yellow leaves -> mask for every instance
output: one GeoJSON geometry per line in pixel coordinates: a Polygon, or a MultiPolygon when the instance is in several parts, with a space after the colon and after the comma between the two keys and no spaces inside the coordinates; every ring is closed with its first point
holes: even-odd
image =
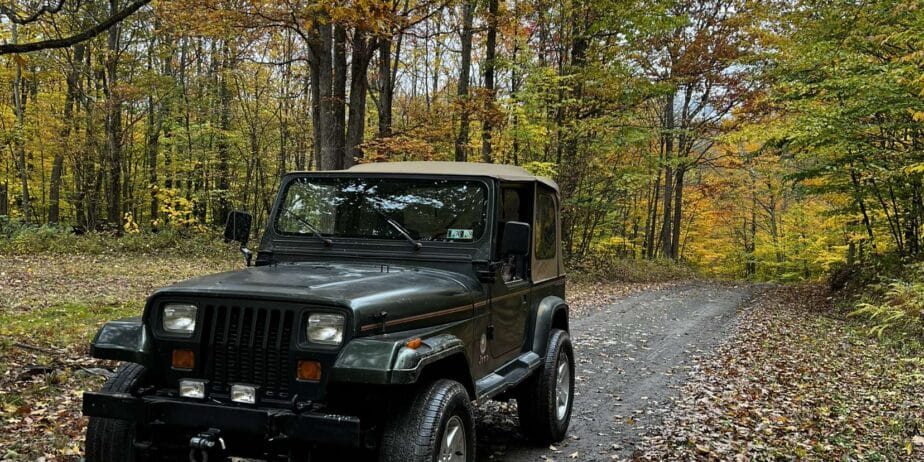
{"type": "Polygon", "coordinates": [[[552,178],[557,175],[558,168],[557,164],[550,162],[546,162],[532,161],[534,162],[529,162],[523,165],[523,168],[532,174],[538,176],[552,178]]]}
{"type": "Polygon", "coordinates": [[[924,173],[924,163],[916,163],[905,167],[905,172],[908,174],[917,174],[924,173]]]}
{"type": "Polygon", "coordinates": [[[426,140],[414,137],[401,135],[391,137],[374,139],[362,144],[361,147],[365,154],[363,162],[374,162],[410,160],[432,160],[434,153],[433,146],[426,140]]]}
{"type": "MultiPolygon", "coordinates": [[[[166,222],[179,227],[193,227],[198,225],[198,221],[193,213],[195,205],[195,202],[180,195],[180,191],[173,188],[160,188],[155,185],[150,185],[151,193],[161,205],[160,212],[166,215],[166,222]]],[[[157,226],[163,223],[159,218],[152,221],[152,225],[157,226]]]]}
{"type": "Polygon", "coordinates": [[[132,234],[136,234],[140,232],[140,229],[131,212],[126,212],[123,217],[123,230],[127,233],[132,234]]]}

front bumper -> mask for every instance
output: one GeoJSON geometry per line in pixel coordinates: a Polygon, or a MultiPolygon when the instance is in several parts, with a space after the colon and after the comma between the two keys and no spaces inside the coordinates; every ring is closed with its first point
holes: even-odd
{"type": "Polygon", "coordinates": [[[180,399],[157,396],[136,397],[125,393],[85,392],[83,399],[83,414],[87,416],[109,418],[133,421],[143,425],[154,424],[186,428],[193,430],[214,428],[229,433],[263,436],[267,440],[285,439],[303,442],[322,443],[344,446],[359,447],[364,440],[359,417],[328,414],[313,411],[295,412],[283,409],[262,408],[188,401],[180,399]]]}

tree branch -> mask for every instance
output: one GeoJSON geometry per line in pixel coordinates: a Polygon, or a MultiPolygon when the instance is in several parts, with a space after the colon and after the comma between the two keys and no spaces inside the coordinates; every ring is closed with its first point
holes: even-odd
{"type": "Polygon", "coordinates": [[[4,44],[0,45],[0,55],[19,53],[26,53],[40,50],[61,48],[68,47],[81,42],[86,41],[95,37],[123,20],[151,1],[152,0],[137,0],[120,11],[114,14],[102,22],[93,27],[71,36],[63,38],[44,40],[35,42],[19,44],[4,44]]]}
{"type": "Polygon", "coordinates": [[[0,5],[0,14],[4,15],[12,22],[19,25],[24,25],[36,21],[43,15],[47,13],[52,14],[58,13],[62,8],[64,6],[65,0],[58,0],[57,4],[51,6],[46,3],[41,8],[30,15],[24,18],[19,15],[12,6],[8,7],[0,5]]]}

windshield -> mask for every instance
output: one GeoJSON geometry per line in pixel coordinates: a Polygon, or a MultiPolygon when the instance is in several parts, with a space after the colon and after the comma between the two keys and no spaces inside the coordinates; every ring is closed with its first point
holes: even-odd
{"type": "Polygon", "coordinates": [[[475,242],[485,233],[487,192],[483,182],[435,179],[304,177],[289,183],[275,223],[277,233],[285,235],[306,235],[313,236],[402,240],[409,238],[418,241],[475,242]]]}

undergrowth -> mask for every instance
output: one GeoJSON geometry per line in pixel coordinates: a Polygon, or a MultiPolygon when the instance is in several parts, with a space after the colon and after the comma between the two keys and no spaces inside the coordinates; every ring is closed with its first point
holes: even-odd
{"type": "Polygon", "coordinates": [[[89,232],[78,234],[69,228],[51,225],[34,226],[26,224],[0,216],[0,254],[11,255],[27,255],[39,253],[56,254],[84,254],[95,255],[111,253],[152,254],[168,251],[192,257],[223,255],[230,255],[236,252],[233,247],[223,242],[222,236],[217,231],[206,229],[164,227],[156,232],[150,231],[130,232],[119,235],[109,232],[89,232]]]}
{"type": "Polygon", "coordinates": [[[861,265],[848,269],[848,277],[841,276],[842,280],[837,283],[845,288],[843,308],[848,311],[848,316],[863,323],[868,334],[876,337],[888,344],[906,351],[924,351],[924,262],[903,260],[893,255],[888,255],[873,258],[861,265]]]}
{"type": "Polygon", "coordinates": [[[682,263],[677,263],[667,260],[645,260],[620,258],[616,256],[594,255],[585,258],[581,261],[571,262],[568,266],[568,275],[570,280],[577,282],[589,282],[612,281],[635,283],[650,283],[675,281],[693,279],[698,276],[697,272],[691,267],[682,263]]]}

